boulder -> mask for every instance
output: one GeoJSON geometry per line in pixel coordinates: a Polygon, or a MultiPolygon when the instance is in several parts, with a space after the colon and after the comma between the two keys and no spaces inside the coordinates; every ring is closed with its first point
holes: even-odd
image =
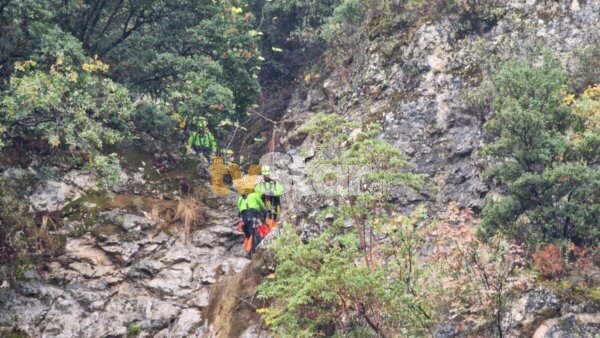
{"type": "Polygon", "coordinates": [[[544,321],[533,334],[532,338],[560,338],[583,337],[596,338],[600,333],[600,313],[588,314],[578,314],[568,313],[559,318],[555,318],[544,321]]]}
{"type": "Polygon", "coordinates": [[[561,304],[557,296],[552,292],[545,290],[537,290],[528,293],[516,301],[513,305],[508,315],[503,323],[504,331],[508,333],[507,337],[518,337],[531,336],[538,326],[547,319],[556,317],[560,314],[561,304]]]}
{"type": "Polygon", "coordinates": [[[28,197],[28,198],[32,212],[47,211],[51,212],[60,210],[70,202],[83,196],[84,192],[75,186],[66,183],[62,181],[51,180],[47,180],[40,183],[35,190],[33,194],[28,197]]]}
{"type": "Polygon", "coordinates": [[[182,310],[173,327],[170,332],[170,337],[189,337],[198,327],[199,329],[202,319],[202,315],[199,309],[191,308],[182,310]]]}

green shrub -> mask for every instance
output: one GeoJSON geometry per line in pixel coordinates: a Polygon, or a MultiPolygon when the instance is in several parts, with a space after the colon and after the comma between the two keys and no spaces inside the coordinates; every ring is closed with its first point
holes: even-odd
{"type": "MultiPolygon", "coordinates": [[[[337,115],[317,114],[300,130],[311,135],[319,145],[316,156],[311,160],[307,173],[317,186],[324,187],[327,181],[360,183],[355,190],[346,185],[329,197],[322,189],[323,199],[332,198],[336,204],[322,212],[333,216],[333,222],[322,234],[305,242],[288,226],[284,227],[284,234],[277,241],[273,250],[277,262],[276,273],[259,287],[260,298],[272,299],[272,305],[262,311],[268,324],[283,336],[311,337],[317,335],[331,335],[334,331],[345,336],[387,336],[393,333],[422,334],[430,324],[431,312],[420,289],[424,271],[416,266],[417,251],[421,244],[415,224],[424,216],[424,209],[419,207],[411,217],[397,216],[391,198],[393,189],[410,187],[417,188],[422,187],[424,176],[410,173],[408,163],[397,150],[384,140],[377,138],[381,128],[375,124],[360,126],[337,115]]],[[[317,202],[320,196],[313,196],[313,202],[317,202]]]]}
{"type": "Polygon", "coordinates": [[[141,327],[139,324],[132,322],[130,323],[129,324],[127,330],[127,337],[134,337],[138,336],[141,332],[141,327]]]}
{"type": "Polygon", "coordinates": [[[150,99],[145,98],[138,101],[130,116],[136,135],[146,134],[159,141],[166,147],[171,146],[178,138],[182,144],[183,137],[179,134],[180,128],[178,118],[180,115],[173,114],[170,104],[165,102],[154,102],[150,99]]]}
{"type": "Polygon", "coordinates": [[[379,265],[370,267],[364,263],[364,253],[360,248],[356,232],[342,233],[332,228],[304,243],[296,232],[288,225],[284,225],[282,234],[276,241],[272,249],[277,263],[276,270],[258,289],[259,298],[272,300],[268,308],[259,309],[268,325],[280,336],[309,337],[336,334],[347,337],[360,337],[391,336],[400,333],[408,335],[422,335],[430,324],[432,309],[428,306],[426,296],[421,289],[428,277],[424,270],[416,266],[416,252],[421,244],[414,222],[420,218],[416,216],[411,219],[389,223],[376,234],[390,236],[390,241],[377,247],[379,265]]]}
{"type": "Polygon", "coordinates": [[[129,114],[130,104],[127,89],[99,75],[109,67],[97,60],[90,59],[82,64],[66,64],[65,58],[58,56],[53,65],[47,68],[38,66],[37,62],[31,60],[15,64],[18,73],[11,78],[9,86],[0,104],[3,114],[0,118],[5,126],[10,126],[4,135],[6,141],[19,136],[36,137],[47,142],[52,147],[80,148],[88,152],[94,152],[100,149],[106,144],[113,144],[124,137],[124,127],[118,124],[129,114]]]}
{"type": "Polygon", "coordinates": [[[33,249],[35,239],[30,236],[33,232],[34,228],[33,219],[28,211],[28,206],[25,200],[16,194],[17,189],[1,178],[0,179],[0,274],[10,279],[15,277],[19,261],[26,259],[33,249]]]}
{"type": "Polygon", "coordinates": [[[112,153],[108,156],[102,155],[97,155],[93,160],[92,166],[98,174],[98,179],[97,184],[99,188],[106,189],[111,189],[115,187],[119,181],[121,170],[119,159],[116,153],[112,153]]]}
{"type": "Polygon", "coordinates": [[[364,2],[356,0],[344,0],[335,8],[331,17],[327,18],[326,23],[322,26],[320,36],[331,44],[339,43],[339,40],[343,40],[346,44],[350,41],[355,32],[359,31],[365,12],[365,6],[364,2]]]}
{"type": "Polygon", "coordinates": [[[574,53],[573,70],[571,82],[575,90],[579,93],[589,86],[593,85],[600,84],[600,45],[592,45],[577,51],[574,53]]]}
{"type": "Polygon", "coordinates": [[[557,62],[547,55],[539,67],[526,62],[508,62],[493,77],[496,94],[493,117],[486,123],[486,129],[498,138],[484,149],[494,162],[486,172],[505,192],[505,196],[489,199],[483,211],[482,231],[486,234],[505,232],[523,242],[553,241],[566,239],[581,243],[597,244],[600,237],[600,231],[597,225],[600,218],[600,171],[597,167],[600,152],[598,130],[592,115],[578,112],[568,104],[572,97],[568,95],[567,78],[557,62]]]}

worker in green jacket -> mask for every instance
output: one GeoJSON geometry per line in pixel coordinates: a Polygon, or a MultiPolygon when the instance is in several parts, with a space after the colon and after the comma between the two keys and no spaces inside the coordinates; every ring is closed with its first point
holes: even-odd
{"type": "Polygon", "coordinates": [[[278,181],[271,177],[271,168],[265,165],[261,167],[261,173],[262,177],[257,181],[254,188],[254,192],[260,195],[264,203],[267,210],[266,215],[266,223],[269,228],[269,231],[276,227],[281,207],[281,196],[283,195],[284,191],[283,185],[278,181]]]}
{"type": "Polygon", "coordinates": [[[208,124],[206,120],[202,117],[197,119],[196,127],[197,129],[191,133],[189,138],[188,143],[191,147],[196,153],[202,153],[210,164],[211,156],[212,154],[217,152],[217,143],[214,137],[208,128],[208,124]]]}
{"type": "Polygon", "coordinates": [[[251,187],[245,187],[243,193],[239,198],[237,204],[238,206],[239,216],[243,223],[243,230],[245,235],[244,246],[244,250],[250,259],[260,240],[256,234],[257,227],[260,226],[263,213],[265,212],[265,206],[259,194],[255,193],[251,187]]]}

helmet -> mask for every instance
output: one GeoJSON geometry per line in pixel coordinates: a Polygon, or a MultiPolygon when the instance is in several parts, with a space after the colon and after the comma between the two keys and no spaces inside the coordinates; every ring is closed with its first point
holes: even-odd
{"type": "Polygon", "coordinates": [[[204,117],[200,117],[196,119],[196,123],[199,128],[206,128],[208,124],[205,118],[204,117]]]}
{"type": "Polygon", "coordinates": [[[271,169],[270,167],[265,165],[261,167],[261,175],[266,176],[270,176],[271,174],[271,169]]]}

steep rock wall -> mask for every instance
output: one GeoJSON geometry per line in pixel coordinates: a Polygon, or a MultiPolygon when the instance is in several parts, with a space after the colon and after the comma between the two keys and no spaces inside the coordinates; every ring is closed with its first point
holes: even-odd
{"type": "Polygon", "coordinates": [[[461,206],[480,210],[491,187],[481,175],[486,161],[478,153],[487,140],[483,126],[492,109],[484,88],[490,85],[486,80],[485,68],[495,67],[493,55],[500,60],[524,57],[535,51],[549,50],[571,70],[575,65],[574,51],[599,43],[600,1],[516,1],[512,0],[496,17],[467,22],[465,18],[451,15],[435,20],[422,19],[412,26],[405,26],[372,22],[354,49],[339,53],[345,56],[346,63],[332,65],[333,71],[319,80],[297,89],[283,116],[284,120],[296,121],[284,131],[279,149],[297,148],[288,152],[293,155],[301,155],[300,149],[312,148],[292,129],[313,114],[319,112],[336,112],[351,120],[363,122],[378,121],[384,125],[382,136],[405,153],[415,165],[415,171],[428,174],[439,190],[425,191],[418,195],[395,192],[399,206],[427,201],[434,209],[455,200],[461,206]],[[478,95],[481,102],[473,103],[465,98],[470,95],[478,95]]]}

